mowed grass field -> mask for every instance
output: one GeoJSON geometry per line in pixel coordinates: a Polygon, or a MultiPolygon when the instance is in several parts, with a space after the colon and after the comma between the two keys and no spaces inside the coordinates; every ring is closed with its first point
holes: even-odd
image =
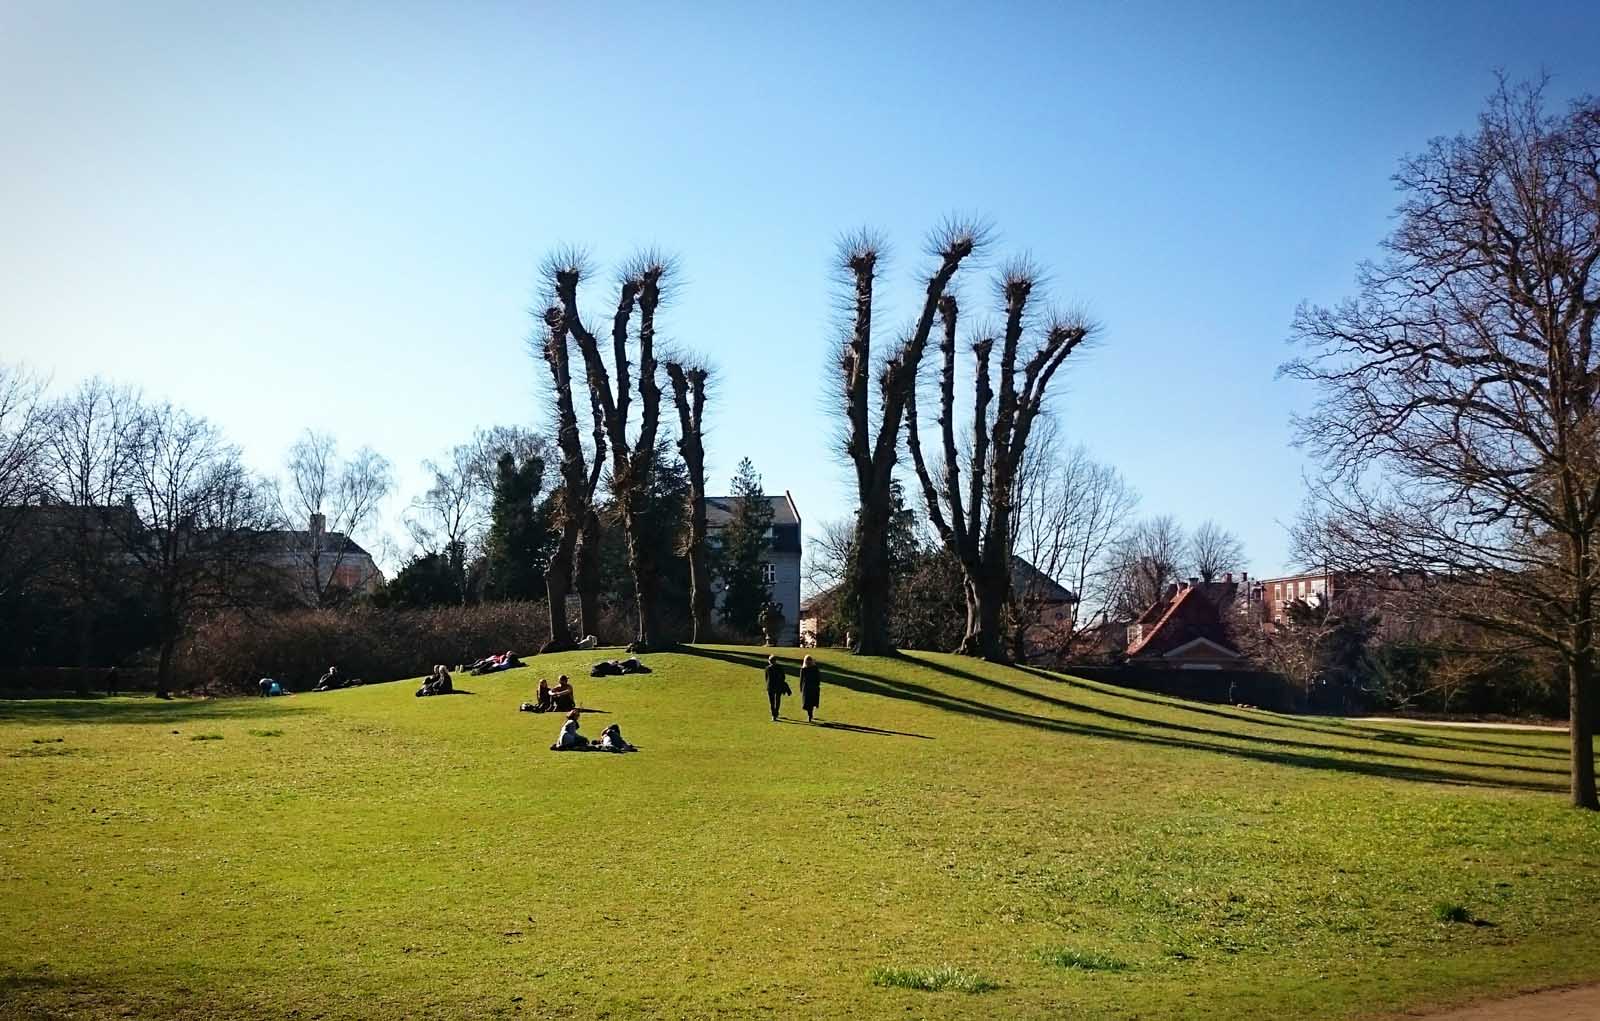
{"type": "Polygon", "coordinates": [[[0,702],[0,1015],[9,1017],[360,1018],[458,1017],[1003,1018],[1362,1018],[1600,976],[1600,818],[1564,808],[1564,736],[1361,724],[1195,704],[943,655],[874,659],[824,652],[823,726],[807,726],[794,699],[779,725],[768,721],[757,649],[715,648],[647,657],[652,675],[589,680],[586,665],[613,652],[535,658],[526,669],[456,682],[473,694],[416,700],[412,682],[285,698],[161,702],[144,699],[0,702]],[[614,720],[642,752],[624,756],[549,753],[559,719],[516,712],[540,676],[573,673],[591,737],[614,720]],[[915,989],[921,970],[949,969],[942,991],[915,989]]]}

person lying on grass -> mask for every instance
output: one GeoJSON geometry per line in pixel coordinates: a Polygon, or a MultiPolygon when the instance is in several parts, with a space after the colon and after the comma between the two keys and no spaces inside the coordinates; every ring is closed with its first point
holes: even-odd
{"type": "Polygon", "coordinates": [[[567,675],[563,674],[559,676],[557,685],[549,690],[549,695],[551,699],[551,708],[555,711],[572,711],[576,709],[575,691],[567,675]]]}
{"type": "Polygon", "coordinates": [[[602,734],[597,747],[601,750],[612,752],[631,752],[638,751],[636,747],[630,744],[622,737],[619,725],[614,723],[606,727],[602,734]]]}

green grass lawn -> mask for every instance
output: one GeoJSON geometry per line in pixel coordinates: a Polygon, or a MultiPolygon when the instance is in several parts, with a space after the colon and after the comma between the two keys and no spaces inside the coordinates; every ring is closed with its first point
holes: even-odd
{"type": "Polygon", "coordinates": [[[591,653],[539,658],[528,669],[456,681],[472,695],[417,700],[412,682],[288,698],[160,702],[149,698],[0,702],[0,1015],[96,1017],[594,1017],[1348,1018],[1437,1005],[1529,987],[1600,978],[1600,818],[1565,808],[1564,736],[1363,724],[1212,707],[934,654],[889,661],[824,653],[823,726],[807,726],[792,699],[780,725],[768,721],[756,649],[706,649],[650,658],[653,675],[588,680],[591,653]],[[573,672],[590,735],[617,720],[639,755],[551,754],[559,719],[516,712],[541,675],[573,672]]]}

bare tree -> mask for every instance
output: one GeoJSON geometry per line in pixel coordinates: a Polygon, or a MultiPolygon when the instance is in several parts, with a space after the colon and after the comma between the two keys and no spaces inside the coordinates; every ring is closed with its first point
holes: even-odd
{"type": "Polygon", "coordinates": [[[157,693],[164,696],[170,689],[175,648],[197,613],[209,608],[247,603],[262,592],[264,537],[278,520],[271,500],[243,468],[237,452],[212,424],[166,404],[144,409],[123,488],[127,504],[137,519],[113,531],[129,564],[141,575],[153,596],[159,631],[157,693]]]}
{"type": "Polygon", "coordinates": [[[1106,604],[1112,616],[1118,619],[1133,619],[1159,600],[1169,585],[1176,581],[1187,552],[1188,542],[1181,526],[1168,514],[1141,521],[1124,535],[1113,547],[1106,589],[1106,604]]]}
{"type": "Polygon", "coordinates": [[[553,304],[542,314],[546,329],[542,352],[550,373],[556,444],[561,453],[560,470],[562,483],[556,492],[560,535],[545,572],[551,636],[541,652],[564,651],[576,645],[566,611],[567,598],[573,587],[574,562],[580,536],[591,520],[597,521],[592,501],[605,455],[605,435],[596,418],[595,441],[597,445],[592,468],[586,458],[574,405],[570,361],[569,329],[563,309],[553,304]]]}
{"type": "Polygon", "coordinates": [[[634,648],[643,651],[660,643],[657,621],[659,569],[651,543],[647,540],[650,493],[657,464],[661,398],[655,354],[656,315],[671,277],[671,267],[661,255],[649,251],[633,258],[621,271],[611,331],[611,364],[608,368],[596,335],[583,323],[577,294],[587,268],[582,258],[562,252],[546,263],[563,331],[577,346],[583,358],[593,407],[603,428],[610,459],[610,483],[626,533],[629,565],[634,581],[638,620],[634,648]],[[630,361],[630,325],[636,307],[639,315],[636,379],[640,409],[638,434],[628,434],[635,379],[630,361]]]}
{"type": "Polygon", "coordinates": [[[52,548],[56,551],[73,613],[79,666],[89,666],[93,659],[93,624],[99,608],[122,567],[115,535],[127,529],[119,517],[136,456],[141,448],[145,409],[137,392],[94,377],[50,405],[44,452],[52,498],[65,507],[53,524],[52,548]]]}
{"type": "Polygon", "coordinates": [[[922,310],[908,331],[880,363],[872,350],[874,292],[882,243],[866,231],[845,238],[840,244],[839,267],[850,288],[845,300],[848,329],[838,349],[836,376],[838,411],[843,423],[843,450],[854,472],[859,504],[852,558],[847,573],[856,613],[853,632],[857,654],[882,655],[894,651],[889,628],[891,581],[888,575],[886,547],[892,513],[892,488],[907,404],[914,399],[919,367],[941,303],[962,263],[985,245],[987,231],[976,223],[949,221],[931,234],[928,247],[936,263],[927,276],[922,310]],[[874,415],[869,384],[875,375],[879,397],[874,415]]]}
{"type": "MultiPolygon", "coordinates": [[[[1083,445],[1060,451],[1052,436],[1040,435],[1024,463],[1014,507],[1016,516],[1015,551],[1044,577],[1057,581],[1080,598],[1068,625],[1055,629],[1053,654],[1065,655],[1080,633],[1105,621],[1105,589],[1111,553],[1129,530],[1139,497],[1112,465],[1095,462],[1083,445]]],[[[1037,622],[1045,605],[1044,594],[1029,586],[1013,593],[1013,615],[1017,641],[1037,622]]]]}
{"type": "Polygon", "coordinates": [[[289,449],[287,491],[283,499],[283,516],[291,521],[307,523],[306,539],[290,551],[301,561],[301,587],[307,600],[317,606],[328,606],[347,595],[338,583],[339,571],[355,546],[355,535],[373,521],[382,502],[394,488],[389,461],[368,447],[361,447],[348,461],[339,458],[336,440],[330,435],[309,431],[289,449]]]}
{"type": "Polygon", "coordinates": [[[1316,560],[1336,570],[1424,571],[1449,581],[1431,586],[1436,612],[1499,634],[1509,646],[1546,650],[1565,664],[1569,708],[1571,804],[1596,810],[1592,700],[1596,683],[1595,616],[1600,589],[1600,372],[1595,345],[1600,285],[1600,101],[1585,97],[1559,116],[1545,112],[1541,85],[1513,87],[1502,81],[1471,134],[1433,140],[1422,154],[1404,160],[1394,180],[1404,197],[1382,262],[1360,268],[1360,297],[1332,308],[1302,306],[1295,318],[1295,335],[1305,352],[1281,371],[1318,387],[1319,403],[1297,426],[1298,439],[1324,466],[1314,491],[1323,508],[1310,537],[1316,560]]]}
{"type": "Polygon", "coordinates": [[[1189,539],[1188,558],[1194,572],[1203,582],[1211,583],[1220,575],[1241,569],[1245,562],[1243,545],[1234,534],[1224,529],[1214,521],[1208,519],[1200,525],[1189,539]]]}
{"type": "Polygon", "coordinates": [[[855,542],[855,525],[850,519],[821,522],[808,540],[804,571],[806,587],[813,596],[841,585],[845,582],[855,542]]]}
{"type": "Polygon", "coordinates": [[[703,420],[709,371],[706,367],[681,359],[668,359],[664,364],[671,384],[679,421],[678,448],[688,472],[690,487],[689,528],[685,540],[685,553],[689,564],[692,629],[691,642],[701,642],[709,637],[713,597],[706,547],[707,524],[703,420]]]}
{"type": "Polygon", "coordinates": [[[48,543],[19,541],[19,531],[28,517],[28,508],[48,495],[49,480],[45,456],[48,437],[48,409],[43,399],[44,379],[21,367],[0,362],[0,602],[6,599],[22,584],[42,570],[48,554],[48,543]]]}
{"type": "Polygon", "coordinates": [[[426,551],[445,556],[461,602],[467,602],[466,561],[470,546],[476,546],[481,538],[489,514],[477,473],[476,448],[464,443],[452,448],[445,461],[423,460],[423,468],[433,477],[429,489],[412,501],[403,520],[413,542],[426,551]]]}
{"type": "Polygon", "coordinates": [[[1018,259],[1006,268],[996,286],[1003,303],[1003,325],[998,335],[981,330],[970,343],[974,361],[972,441],[965,495],[958,452],[955,402],[958,302],[952,294],[941,295],[938,305],[942,329],[938,424],[944,450],[940,484],[936,485],[921,451],[914,386],[907,399],[907,440],[932,524],[962,565],[966,591],[967,627],[959,652],[999,662],[1007,658],[1001,617],[1011,591],[1014,514],[1013,502],[1034,422],[1043,410],[1051,381],[1068,356],[1090,335],[1091,325],[1077,317],[1052,315],[1030,332],[1029,304],[1039,274],[1027,261],[1018,259]],[[996,393],[989,384],[997,343],[999,389],[996,393]]]}

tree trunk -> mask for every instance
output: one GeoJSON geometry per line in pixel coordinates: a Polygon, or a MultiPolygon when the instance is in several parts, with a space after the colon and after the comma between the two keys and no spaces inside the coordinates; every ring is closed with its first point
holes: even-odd
{"type": "Polygon", "coordinates": [[[971,581],[967,587],[968,613],[968,629],[959,650],[961,654],[980,657],[991,662],[1007,662],[1004,645],[1003,612],[1009,592],[1009,579],[1004,575],[989,571],[973,572],[971,581]]]}
{"type": "Polygon", "coordinates": [[[558,545],[544,572],[550,629],[550,639],[540,649],[540,653],[567,651],[575,646],[566,611],[567,596],[571,588],[573,556],[578,530],[578,522],[564,522],[558,545]]]}
{"type": "Polygon", "coordinates": [[[156,697],[164,699],[170,698],[171,678],[176,642],[176,637],[168,626],[161,642],[156,683],[156,697]]]}
{"type": "Polygon", "coordinates": [[[705,543],[707,528],[706,508],[704,499],[696,499],[692,503],[688,552],[690,583],[692,627],[691,641],[698,643],[709,639],[712,608],[712,594],[709,573],[705,553],[705,543]]]}
{"type": "Polygon", "coordinates": [[[580,605],[580,629],[583,637],[598,636],[601,629],[599,620],[600,556],[601,530],[598,514],[591,508],[585,516],[576,556],[577,587],[580,605]]]}
{"type": "Polygon", "coordinates": [[[1593,745],[1594,721],[1590,706],[1594,668],[1592,652],[1580,645],[1580,652],[1577,658],[1569,663],[1570,792],[1573,807],[1600,811],[1600,802],[1597,798],[1593,745]]]}
{"type": "Polygon", "coordinates": [[[635,640],[630,648],[635,652],[656,651],[660,640],[658,621],[658,578],[653,553],[642,539],[646,532],[646,524],[636,510],[628,508],[625,515],[630,569],[634,581],[637,616],[637,628],[635,640]]]}
{"type": "Polygon", "coordinates": [[[891,509],[889,488],[885,486],[873,493],[861,510],[856,534],[855,557],[850,585],[854,588],[857,604],[853,652],[862,655],[892,655],[895,650],[890,630],[890,582],[887,551],[888,528],[891,509]]]}

